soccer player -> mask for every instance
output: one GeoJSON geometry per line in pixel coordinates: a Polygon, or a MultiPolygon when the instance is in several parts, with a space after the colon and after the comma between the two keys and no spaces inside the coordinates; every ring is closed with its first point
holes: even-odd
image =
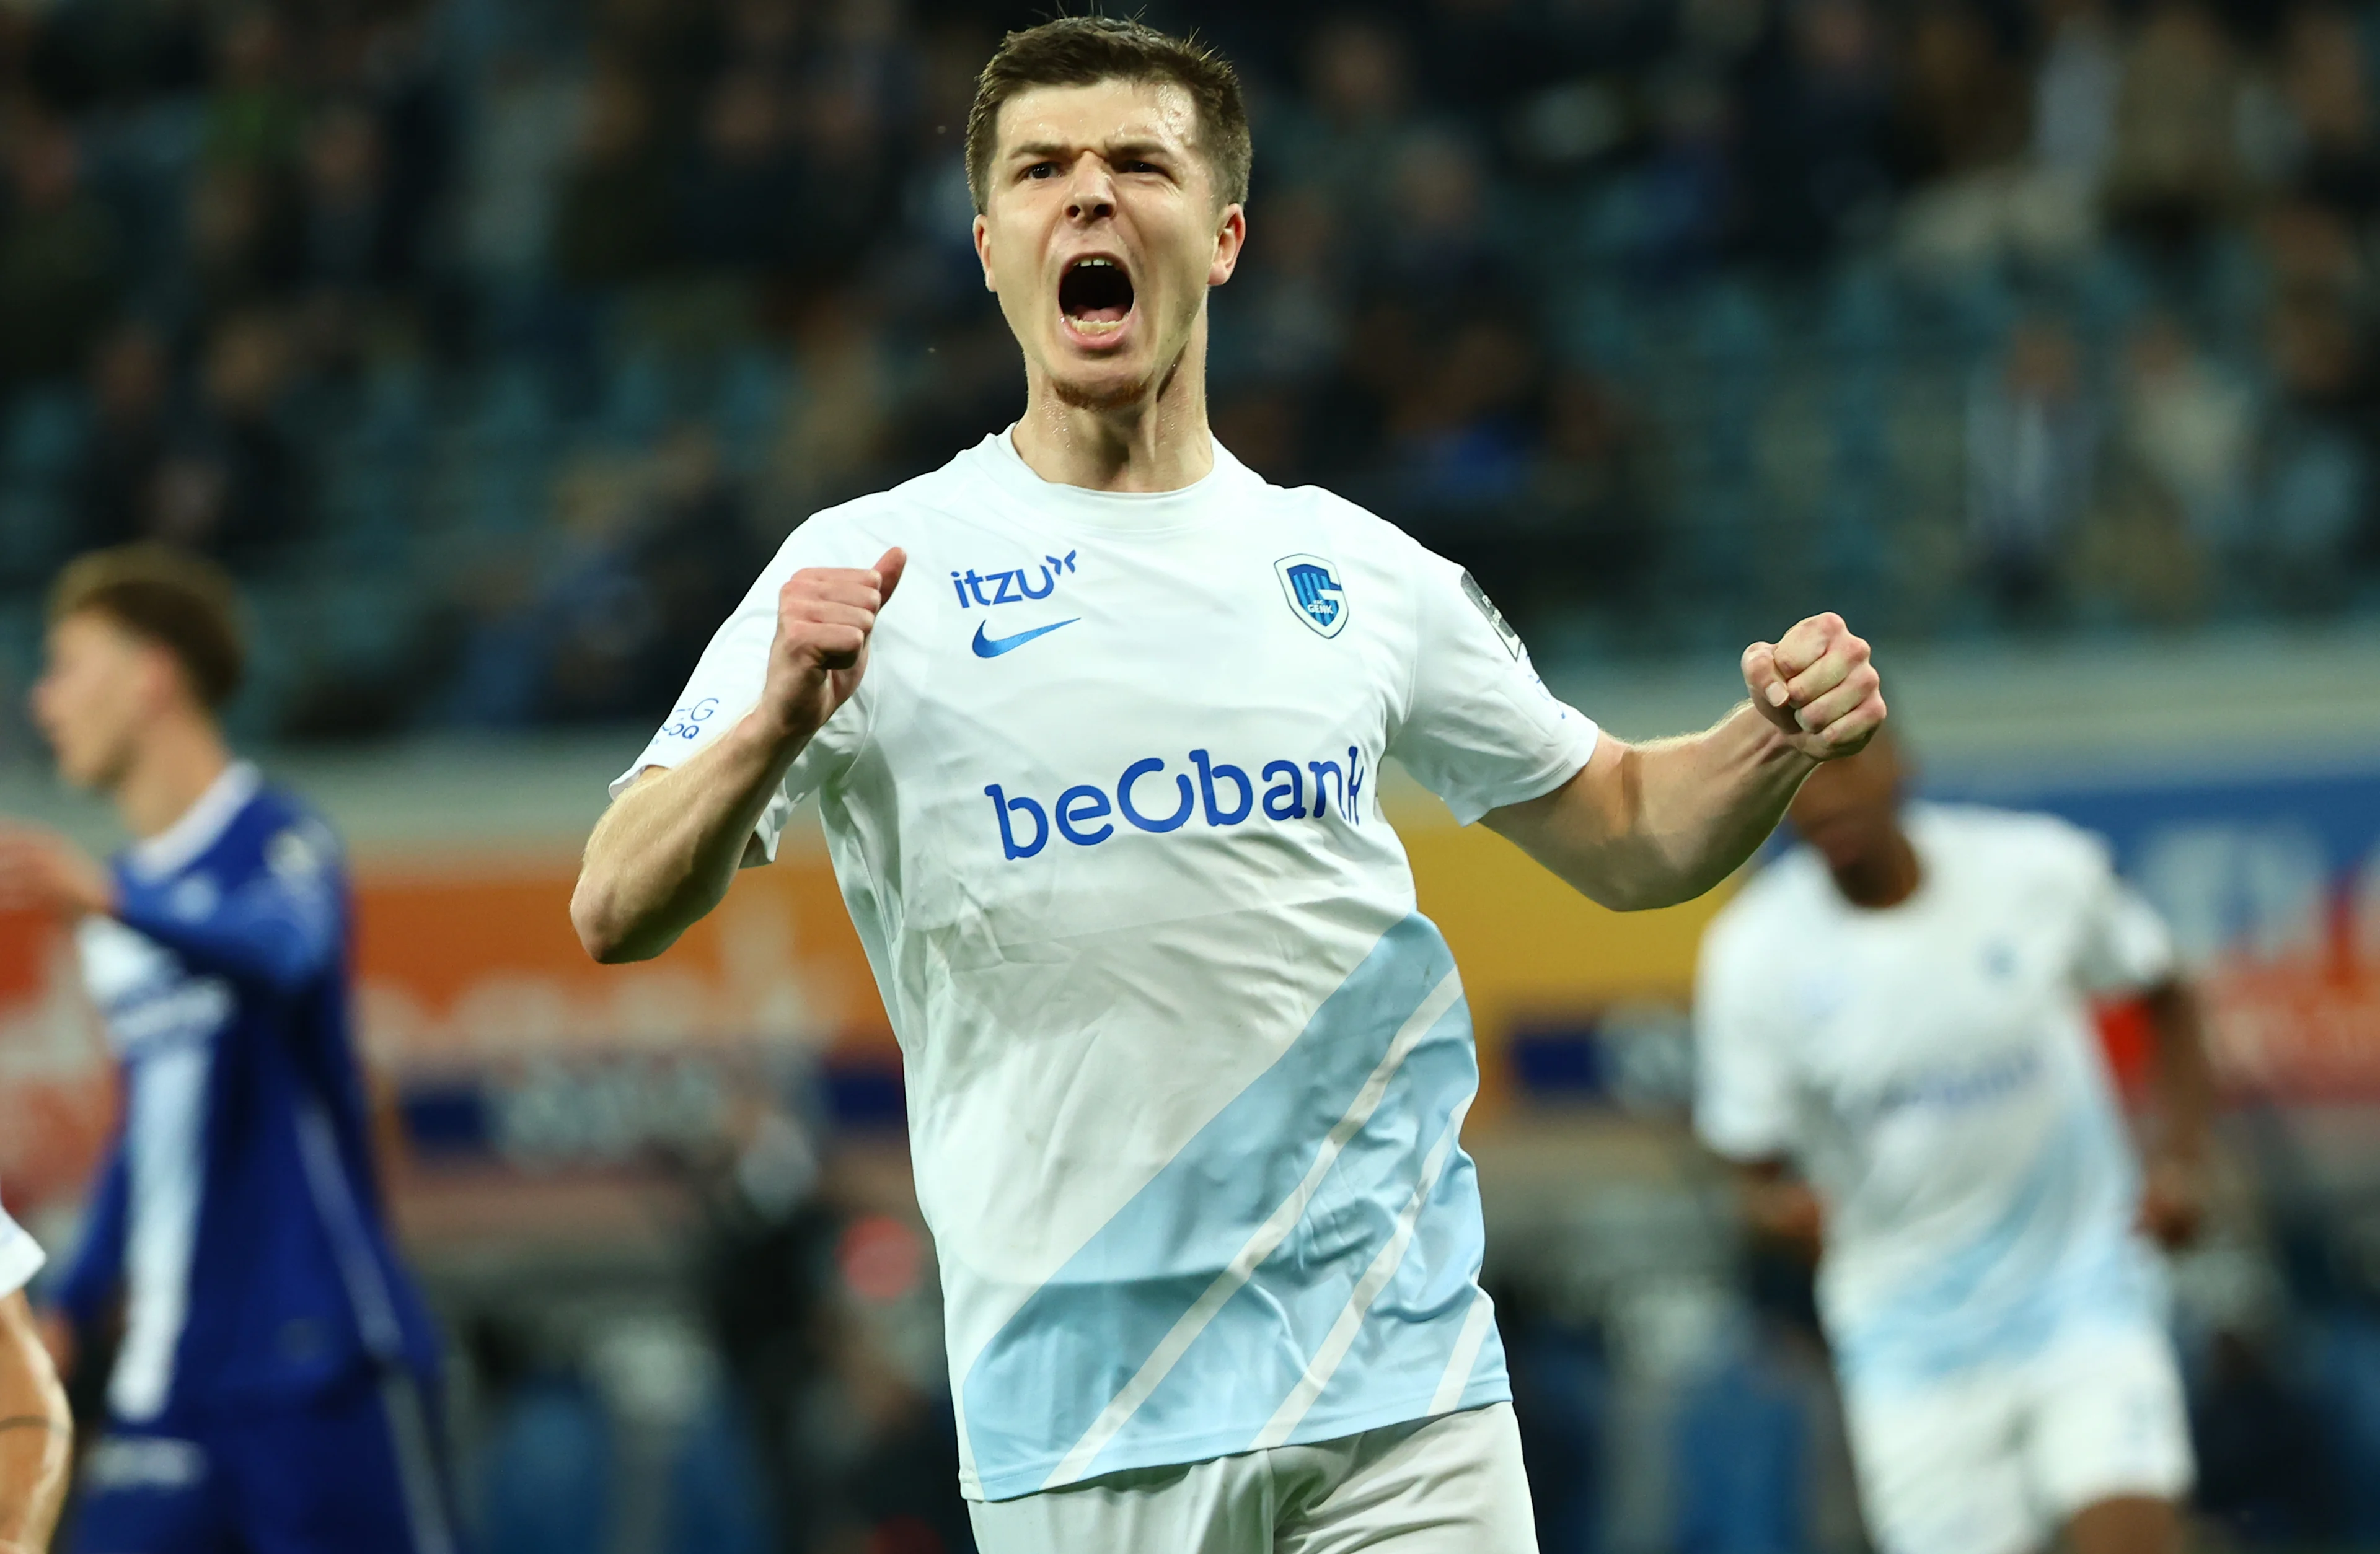
{"type": "Polygon", "coordinates": [[[5,1211],[0,1208],[0,1554],[44,1554],[67,1480],[72,1427],[66,1398],[22,1291],[44,1262],[41,1250],[5,1211]]]}
{"type": "Polygon", "coordinates": [[[0,905],[42,909],[74,924],[84,976],[122,1067],[123,1119],[92,1200],[81,1252],[58,1284],[59,1349],[68,1354],[121,1295],[124,1326],[107,1387],[107,1433],[88,1457],[73,1543],[84,1554],[241,1548],[259,1554],[444,1554],[453,1548],[428,1404],[437,1350],[429,1321],[391,1246],[373,1175],[366,1109],[349,1028],[349,894],[337,840],[321,819],[227,752],[216,715],[237,684],[244,657],[229,581],[211,565],[150,546],[86,555],[65,571],[50,600],[46,667],[33,693],[33,714],[68,782],[109,795],[135,842],[105,868],[59,836],[26,827],[0,827],[0,905]]]}
{"type": "Polygon", "coordinates": [[[572,916],[589,951],[604,962],[654,956],[722,899],[738,865],[771,858],[795,802],[818,795],[836,872],[905,1051],[917,1195],[940,1252],[964,1488],[986,1554],[1352,1549],[1510,1554],[1535,1547],[1504,1361],[1478,1275],[1483,1234],[1473,1166],[1457,1143],[1477,1075],[1462,988],[1378,804],[1380,763],[1393,755],[1467,821],[1483,819],[1600,902],[1642,908],[1701,893],[1753,852],[1815,764],[1860,747],[1885,714],[1866,645],[1827,615],[1745,653],[1754,702],[1702,735],[1636,748],[1607,737],[1542,686],[1516,637],[1463,572],[1343,500],[1269,486],[1212,441],[1203,394],[1209,288],[1230,278],[1246,231],[1248,125],[1231,67],[1203,48],[1124,21],[1076,17],[1009,36],[982,73],[965,139],[978,256],[1026,361],[1026,413],[933,474],[813,517],[795,532],[715,639],[590,838],[572,916]]]}
{"type": "Polygon", "coordinates": [[[1697,996],[1700,1132],[1718,1152],[1744,1165],[1752,1220],[1773,1233],[1823,1242],[1818,1295],[1841,1384],[1869,1531],[1884,1554],[2025,1554],[2063,1533],[2078,1554],[2168,1554],[2180,1546],[2176,1503],[2192,1476],[2183,1399],[2162,1319],[2151,1236],[2177,1243],[2193,1231],[2211,1093],[2197,1008],[2159,918],[2116,878],[2103,843],[2055,818],[1901,801],[1902,771],[1888,735],[1811,779],[1790,812],[1806,845],[1776,861],[1722,912],[1705,940],[1697,996]],[[2144,993],[2157,1042],[2149,1172],[2137,1174],[2085,1001],[2116,990],[2144,993]]]}

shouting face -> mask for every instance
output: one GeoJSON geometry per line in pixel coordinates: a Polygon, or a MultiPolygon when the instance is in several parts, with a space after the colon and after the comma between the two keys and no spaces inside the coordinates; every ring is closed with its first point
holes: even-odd
{"type": "Polygon", "coordinates": [[[1119,408],[1146,399],[1171,379],[1203,330],[1208,288],[1230,278],[1245,232],[1241,207],[1219,201],[1209,166],[1198,149],[1196,110],[1189,95],[1177,86],[1115,79],[1087,85],[1032,88],[1002,105],[975,239],[986,278],[1026,356],[1032,389],[1084,409],[1119,408]]]}

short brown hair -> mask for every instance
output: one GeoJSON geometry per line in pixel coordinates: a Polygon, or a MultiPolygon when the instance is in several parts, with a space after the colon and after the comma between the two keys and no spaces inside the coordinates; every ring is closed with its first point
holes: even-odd
{"type": "Polygon", "coordinates": [[[1198,145],[1223,204],[1246,201],[1253,144],[1237,73],[1226,58],[1194,37],[1177,38],[1135,21],[1099,17],[1065,17],[1007,34],[979,76],[965,134],[967,179],[977,212],[986,210],[1000,110],[1011,99],[1035,87],[1090,85],[1112,79],[1178,86],[1190,96],[1196,112],[1198,145]]]}
{"type": "Polygon", "coordinates": [[[128,631],[166,650],[180,665],[194,694],[211,710],[221,710],[238,687],[245,668],[246,650],[235,585],[224,569],[204,558],[161,544],[139,543],[90,552],[70,563],[53,585],[46,617],[53,625],[70,616],[95,612],[128,631]]]}

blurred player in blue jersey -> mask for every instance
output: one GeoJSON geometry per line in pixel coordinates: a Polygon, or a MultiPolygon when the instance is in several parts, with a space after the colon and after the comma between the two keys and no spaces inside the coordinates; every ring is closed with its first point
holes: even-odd
{"type": "Polygon", "coordinates": [[[44,1554],[66,1485],[72,1428],[67,1401],[22,1291],[44,1262],[41,1249],[0,1208],[0,1554],[44,1554]]]}
{"type": "Polygon", "coordinates": [[[674,712],[622,776],[589,848],[572,914],[589,951],[607,962],[653,956],[722,899],[739,864],[772,858],[795,803],[816,795],[837,875],[904,1050],[917,1195],[939,1251],[964,1494],[984,1554],[1526,1554],[1536,1539],[1493,1304],[1478,1285],[1484,1234],[1475,1172],[1458,1139],[1478,1077],[1462,985],[1378,799],[1386,758],[1589,894],[1621,908],[1682,901],[1723,879],[1762,842],[1810,771],[1863,745],[1885,716],[1868,647],[1834,616],[1813,616],[1742,658],[1751,701],[1704,735],[1642,747],[1609,738],[1541,684],[1519,638],[1463,570],[1339,497],[1271,485],[1214,442],[1203,395],[1209,289],[1230,279],[1247,232],[1248,125],[1234,73],[1210,51],[1130,22],[1073,17],[1010,36],[981,75],[965,140],[978,256],[1025,358],[1026,413],[935,472],[803,523],[711,642],[674,712]]]}
{"type": "Polygon", "coordinates": [[[448,1554],[454,1545],[431,1413],[437,1346],[427,1317],[392,1247],[372,1167],[366,1108],[349,1026],[350,896],[338,842],[323,821],[228,753],[216,716],[238,683],[244,656],[230,582],[208,564],[149,546],[87,555],[64,573],[50,600],[46,669],[32,696],[35,719],[70,783],[108,795],[135,842],[105,868],[48,832],[0,827],[0,904],[45,910],[74,924],[85,979],[122,1067],[122,1122],[91,1205],[82,1249],[54,1289],[62,1353],[122,1305],[105,1436],[87,1457],[73,1547],[85,1554],[448,1554]]]}
{"type": "Polygon", "coordinates": [[[1889,737],[1813,778],[1791,811],[1806,844],[1772,864],[1724,909],[1705,940],[1696,1003],[1700,1133],[1746,1171],[1750,1218],[1770,1232],[1823,1244],[1817,1293],[1840,1380],[1869,1531],[1882,1554],[2028,1554],[2061,1536],[2077,1554],[2172,1554],[2181,1544],[2177,1504],[2192,1482],[2190,1433],[2149,1239],[2180,1242],[2195,1229],[2211,1092],[2196,1004],[2161,919],[2117,878],[2104,843],[2054,817],[1902,801],[1900,769],[1889,737]],[[2109,992],[2143,995],[2159,1042],[2145,1172],[2136,1165],[2086,1003],[2109,992]]]}

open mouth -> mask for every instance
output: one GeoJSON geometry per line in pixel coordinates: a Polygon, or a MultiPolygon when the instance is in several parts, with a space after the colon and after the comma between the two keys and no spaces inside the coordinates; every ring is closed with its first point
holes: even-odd
{"type": "Polygon", "coordinates": [[[1134,308],[1135,290],[1131,278],[1120,262],[1101,255],[1079,260],[1068,267],[1060,281],[1059,298],[1062,313],[1075,329],[1085,335],[1097,336],[1119,330],[1134,308]]]}

